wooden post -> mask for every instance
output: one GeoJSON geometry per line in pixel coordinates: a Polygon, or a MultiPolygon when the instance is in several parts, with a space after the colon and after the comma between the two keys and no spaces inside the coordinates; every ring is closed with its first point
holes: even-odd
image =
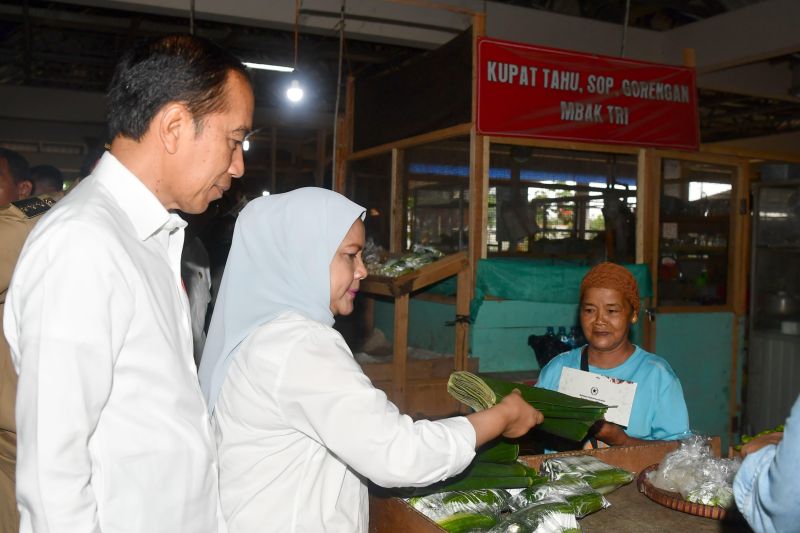
{"type": "Polygon", "coordinates": [[[334,174],[333,185],[333,190],[345,194],[346,192],[346,178],[347,158],[352,154],[353,140],[353,127],[355,82],[353,76],[348,76],[346,88],[345,101],[345,115],[342,117],[337,117],[337,127],[336,168],[332,170],[334,174]]]}
{"type": "MultiPolygon", "coordinates": [[[[646,304],[653,308],[657,303],[657,286],[659,261],[657,248],[659,232],[659,204],[658,199],[660,192],[660,170],[657,166],[659,160],[652,149],[641,149],[638,154],[637,175],[637,207],[636,244],[636,262],[648,264],[650,268],[651,283],[653,288],[653,297],[647,300],[646,304]]],[[[656,324],[650,321],[645,310],[640,315],[642,322],[645,349],[652,352],[655,347],[655,334],[656,324]]]]}
{"type": "Polygon", "coordinates": [[[405,217],[404,195],[405,187],[404,162],[404,150],[393,148],[391,152],[391,159],[390,224],[390,253],[400,253],[404,250],[403,241],[403,232],[405,217]]]}
{"type": "Polygon", "coordinates": [[[402,413],[405,406],[405,397],[407,389],[407,354],[408,346],[407,342],[408,328],[409,292],[396,297],[394,303],[394,332],[393,355],[393,376],[392,380],[393,394],[392,400],[402,413]]]}
{"type": "Polygon", "coordinates": [[[469,306],[470,302],[469,293],[470,283],[469,270],[466,269],[459,272],[457,276],[456,315],[455,328],[456,332],[455,347],[455,370],[468,370],[468,342],[469,324],[465,320],[469,315],[469,306]]]}
{"type": "Polygon", "coordinates": [[[478,260],[486,256],[486,237],[488,191],[489,141],[482,135],[478,134],[476,126],[478,110],[477,105],[477,89],[479,68],[477,53],[477,40],[485,35],[485,16],[482,12],[472,16],[473,25],[472,46],[472,110],[470,140],[470,178],[469,188],[470,192],[469,215],[469,287],[468,296],[471,300],[476,283],[478,260]]]}
{"type": "MultiPolygon", "coordinates": [[[[732,259],[732,267],[729,271],[731,292],[729,297],[734,313],[729,400],[729,424],[733,421],[734,416],[740,412],[740,406],[738,400],[738,380],[740,339],[743,335],[740,330],[747,327],[744,318],[747,314],[748,290],[748,277],[750,264],[751,242],[751,219],[749,215],[750,201],[751,166],[747,161],[741,160],[737,166],[737,174],[733,185],[737,194],[731,196],[732,207],[731,218],[731,237],[729,255],[732,259]]],[[[734,433],[733,428],[730,424],[728,430],[729,442],[733,442],[734,433]]]]}

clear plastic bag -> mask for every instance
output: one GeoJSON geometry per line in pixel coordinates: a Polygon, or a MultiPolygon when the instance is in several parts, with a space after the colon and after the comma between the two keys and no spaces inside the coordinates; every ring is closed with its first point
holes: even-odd
{"type": "Polygon", "coordinates": [[[497,519],[504,510],[508,509],[511,496],[505,489],[476,489],[461,491],[444,492],[418,497],[412,497],[407,500],[408,504],[435,522],[440,521],[457,513],[489,515],[497,519]]]}
{"type": "Polygon", "coordinates": [[[568,502],[577,518],[582,518],[590,514],[605,508],[611,505],[605,497],[583,480],[565,478],[560,480],[550,482],[523,490],[518,494],[512,497],[510,504],[513,509],[519,509],[552,496],[563,498],[568,502]]]}
{"type": "Polygon", "coordinates": [[[742,461],[738,458],[726,459],[715,457],[711,450],[709,437],[694,435],[680,442],[679,448],[664,457],[658,469],[649,473],[648,478],[654,486],[663,490],[680,493],[685,500],[708,505],[715,505],[726,509],[733,504],[732,481],[742,461]]]}
{"type": "Polygon", "coordinates": [[[624,469],[610,465],[590,455],[575,455],[573,456],[555,457],[544,461],[540,467],[541,474],[546,476],[552,481],[564,479],[576,479],[585,481],[593,488],[602,494],[606,494],[634,480],[634,474],[624,469]]]}
{"type": "Polygon", "coordinates": [[[580,527],[569,503],[562,497],[551,495],[507,515],[494,527],[488,533],[571,533],[581,531],[580,527]]]}

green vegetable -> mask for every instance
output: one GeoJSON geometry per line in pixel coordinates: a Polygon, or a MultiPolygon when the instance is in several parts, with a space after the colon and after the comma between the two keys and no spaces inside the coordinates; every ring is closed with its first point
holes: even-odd
{"type": "Polygon", "coordinates": [[[496,524],[496,519],[491,516],[473,513],[456,513],[438,521],[437,524],[450,533],[463,533],[473,531],[477,529],[488,529],[492,527],[496,524]]]}
{"type": "Polygon", "coordinates": [[[538,531],[543,531],[555,533],[562,533],[580,531],[576,518],[569,503],[561,499],[549,498],[540,502],[534,503],[505,517],[500,524],[491,530],[493,532],[512,533],[532,533],[538,531]]]}
{"type": "Polygon", "coordinates": [[[473,477],[538,477],[538,473],[534,470],[521,463],[509,463],[507,464],[493,463],[473,462],[466,470],[468,476],[473,477]]]}
{"type": "Polygon", "coordinates": [[[549,497],[560,497],[566,499],[578,519],[610,506],[609,502],[596,490],[592,488],[589,484],[581,480],[563,479],[550,482],[524,490],[517,495],[512,503],[512,507],[519,509],[549,497]]]}
{"type": "Polygon", "coordinates": [[[592,456],[584,455],[574,455],[547,459],[542,463],[541,472],[553,480],[576,479],[585,481],[593,488],[602,494],[610,492],[621,486],[631,482],[634,477],[632,472],[610,465],[592,456]]]}
{"type": "Polygon", "coordinates": [[[497,463],[511,463],[517,460],[519,453],[519,445],[506,442],[507,441],[500,440],[490,446],[482,448],[476,455],[476,461],[480,462],[497,463]]]}
{"type": "Polygon", "coordinates": [[[733,447],[737,451],[741,451],[742,445],[749,442],[755,438],[768,434],[776,432],[784,432],[784,426],[785,425],[781,424],[771,429],[766,429],[754,435],[743,434],[741,438],[741,443],[733,447]]]}
{"type": "Polygon", "coordinates": [[[515,389],[519,390],[524,399],[543,414],[545,420],[537,428],[557,436],[576,441],[583,440],[594,423],[604,417],[608,406],[595,402],[572,397],[558,392],[484,377],[482,378],[465,371],[457,371],[452,373],[448,381],[448,391],[453,397],[477,411],[492,407],[515,389]]]}
{"type": "Polygon", "coordinates": [[[475,489],[477,490],[459,491],[451,492],[443,494],[442,503],[446,505],[473,505],[487,507],[501,512],[506,506],[510,496],[508,492],[502,489],[475,489]]]}
{"type": "Polygon", "coordinates": [[[531,487],[546,481],[546,478],[539,476],[503,477],[488,477],[466,476],[464,477],[457,477],[425,487],[411,489],[412,495],[416,496],[441,492],[460,491],[482,489],[503,489],[524,488],[531,487]]]}

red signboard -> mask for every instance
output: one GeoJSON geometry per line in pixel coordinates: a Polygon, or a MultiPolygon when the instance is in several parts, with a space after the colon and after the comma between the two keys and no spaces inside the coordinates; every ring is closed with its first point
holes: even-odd
{"type": "Polygon", "coordinates": [[[514,136],[603,143],[628,144],[681,149],[697,149],[699,141],[694,69],[600,56],[483,38],[478,41],[478,56],[479,74],[477,97],[478,110],[477,129],[481,134],[514,136]]]}

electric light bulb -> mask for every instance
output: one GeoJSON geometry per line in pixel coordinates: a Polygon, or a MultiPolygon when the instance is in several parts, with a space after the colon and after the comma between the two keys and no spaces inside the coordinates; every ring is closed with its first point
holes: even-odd
{"type": "Polygon", "coordinates": [[[297,80],[293,80],[289,88],[286,93],[287,98],[292,102],[299,102],[303,97],[304,93],[297,80]]]}

